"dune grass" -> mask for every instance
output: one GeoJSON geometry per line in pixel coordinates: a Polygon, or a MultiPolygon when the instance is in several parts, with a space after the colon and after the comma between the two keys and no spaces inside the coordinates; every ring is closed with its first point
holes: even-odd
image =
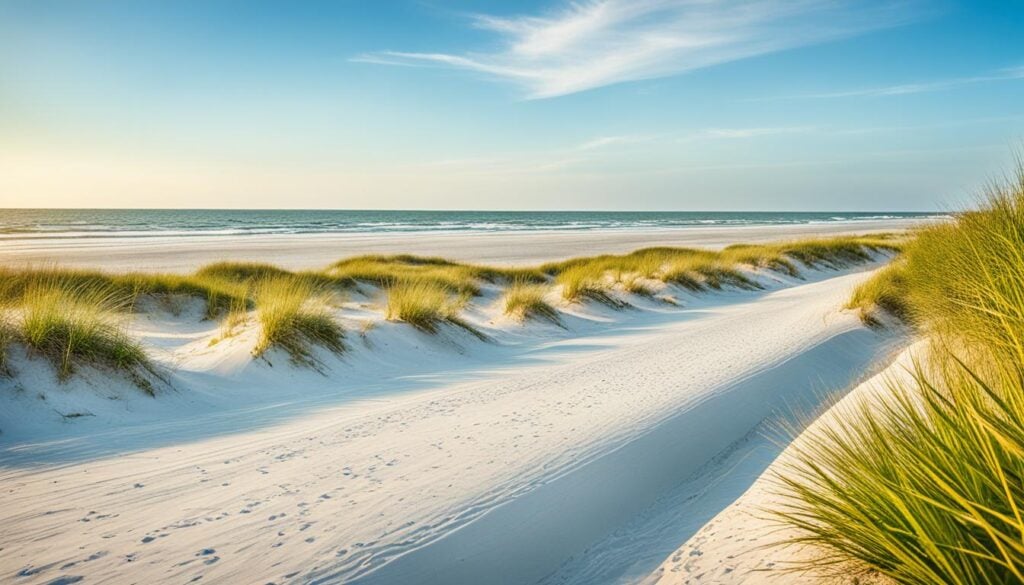
{"type": "Polygon", "coordinates": [[[298,276],[266,275],[255,282],[254,295],[256,310],[256,318],[260,327],[259,338],[252,352],[256,357],[263,356],[270,348],[279,347],[285,351],[293,362],[300,365],[315,366],[319,363],[314,352],[314,347],[323,347],[338,355],[345,350],[344,331],[341,325],[334,320],[324,298],[325,291],[317,286],[313,280],[298,276]]]}
{"type": "Polygon", "coordinates": [[[800,276],[800,268],[839,268],[870,261],[874,252],[898,252],[904,244],[903,239],[886,235],[811,239],[756,245],[734,245],[719,251],[685,248],[661,247],[644,248],[627,254],[578,258],[540,265],[539,271],[552,276],[566,287],[566,299],[574,302],[587,297],[587,291],[597,289],[596,299],[604,302],[601,293],[608,277],[617,282],[637,282],[641,279],[655,279],[697,292],[709,289],[718,290],[728,287],[751,290],[760,286],[743,271],[744,267],[768,269],[794,277],[800,276]]]}
{"type": "Polygon", "coordinates": [[[556,309],[544,299],[549,289],[546,285],[537,284],[516,280],[506,290],[502,300],[505,314],[521,321],[529,319],[543,319],[561,326],[561,320],[556,309]]]}
{"type": "Polygon", "coordinates": [[[19,301],[20,320],[17,324],[17,338],[28,346],[32,352],[45,358],[53,365],[60,380],[67,380],[81,364],[127,373],[145,390],[153,391],[143,374],[156,373],[149,359],[139,343],[128,336],[123,327],[119,313],[126,308],[129,300],[114,291],[80,286],[76,288],[61,283],[42,279],[26,287],[19,301]]]}
{"type": "Polygon", "coordinates": [[[726,247],[721,254],[721,259],[727,264],[742,264],[754,267],[765,268],[795,277],[800,276],[800,266],[811,268],[836,268],[863,263],[871,259],[871,253],[881,252],[896,253],[902,250],[907,240],[905,237],[888,234],[881,234],[873,236],[846,236],[818,239],[809,239],[761,244],[737,244],[726,247]]]}
{"type": "Polygon", "coordinates": [[[481,339],[486,340],[487,336],[459,316],[459,312],[468,300],[468,294],[458,295],[443,285],[428,279],[412,279],[398,282],[388,287],[385,314],[386,319],[405,322],[424,332],[432,334],[438,333],[442,324],[448,323],[461,328],[481,339]]]}
{"type": "MultiPolygon", "coordinates": [[[[57,343],[58,333],[32,337],[35,351],[54,357],[64,345],[66,355],[57,366],[63,377],[70,373],[76,361],[103,361],[135,370],[146,366],[136,347],[114,324],[116,313],[136,310],[139,298],[149,295],[176,311],[182,297],[200,299],[205,303],[203,319],[223,319],[220,339],[231,336],[254,309],[261,333],[253,353],[260,356],[273,346],[283,347],[295,363],[313,365],[314,345],[339,353],[344,348],[342,328],[332,320],[321,299],[342,288],[364,283],[383,288],[387,295],[386,318],[408,322],[422,331],[434,333],[443,322],[458,326],[485,340],[486,336],[460,316],[461,311],[485,286],[502,290],[506,312],[526,318],[543,318],[558,323],[558,311],[544,301],[544,287],[559,284],[564,299],[572,303],[595,301],[619,309],[630,305],[613,292],[649,297],[656,293],[650,282],[657,280],[696,291],[729,287],[752,289],[759,285],[742,271],[749,265],[798,274],[797,261],[809,266],[866,260],[870,250],[894,248],[893,241],[883,237],[812,240],[773,245],[733,247],[721,252],[681,248],[648,248],[625,254],[578,258],[531,267],[502,268],[410,255],[367,255],[344,259],[321,270],[296,272],[260,262],[220,262],[207,265],[190,274],[115,273],[48,266],[0,268],[0,305],[14,308],[0,312],[30,315],[35,323],[56,323],[66,303],[68,322],[61,326],[67,335],[66,344],[57,343]],[[80,344],[78,333],[94,326],[93,342],[80,344]],[[56,303],[49,314],[31,299],[38,297],[56,303]]],[[[0,335],[0,346],[28,339],[20,322],[9,328],[14,333],[0,335]]],[[[7,355],[0,351],[0,369],[7,355]]]]}
{"type": "Polygon", "coordinates": [[[407,255],[367,255],[350,258],[334,263],[326,272],[333,277],[354,282],[365,282],[384,287],[415,282],[428,284],[461,295],[480,295],[480,282],[490,282],[520,280],[535,282],[544,282],[544,275],[535,269],[525,268],[498,268],[454,262],[442,258],[407,255]]]}
{"type": "Polygon", "coordinates": [[[628,293],[647,298],[651,298],[656,294],[656,290],[649,284],[645,280],[646,277],[641,273],[629,273],[621,276],[617,279],[622,285],[623,289],[628,293]]]}
{"type": "Polygon", "coordinates": [[[795,542],[812,545],[822,552],[816,568],[858,561],[903,584],[999,584],[1024,582],[1024,167],[1013,181],[991,187],[981,209],[960,215],[954,223],[924,229],[906,247],[902,262],[856,293],[863,302],[897,307],[897,313],[910,316],[920,331],[932,340],[927,361],[917,367],[909,382],[892,382],[890,395],[879,402],[859,404],[839,420],[801,440],[792,463],[780,473],[782,505],[774,511],[781,520],[798,529],[795,542]]]}
{"type": "Polygon", "coordinates": [[[901,259],[880,270],[871,279],[857,287],[847,303],[846,308],[857,310],[862,321],[869,326],[880,326],[883,322],[882,314],[887,313],[908,324],[913,322],[913,317],[907,300],[906,263],[901,259]]]}
{"type": "Polygon", "coordinates": [[[607,271],[605,267],[597,263],[591,264],[583,263],[560,270],[554,281],[562,286],[561,295],[563,299],[571,303],[577,303],[588,299],[615,308],[620,308],[626,306],[625,302],[613,297],[610,291],[612,283],[605,279],[607,271]]]}
{"type": "Polygon", "coordinates": [[[125,300],[127,307],[132,308],[140,295],[184,295],[206,300],[206,318],[214,318],[238,302],[247,298],[247,288],[245,283],[198,273],[194,275],[183,275],[156,273],[107,273],[99,271],[44,266],[23,268],[0,268],[0,302],[16,301],[24,296],[28,289],[36,282],[47,281],[54,287],[76,291],[80,294],[111,294],[125,300]]]}

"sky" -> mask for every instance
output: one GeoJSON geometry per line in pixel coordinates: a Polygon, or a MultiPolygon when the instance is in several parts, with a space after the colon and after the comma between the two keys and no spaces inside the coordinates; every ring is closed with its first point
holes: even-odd
{"type": "Polygon", "coordinates": [[[955,208],[972,199],[980,186],[1007,170],[1024,137],[1024,2],[947,0],[564,0],[504,2],[455,0],[280,2],[209,0],[196,1],[0,0],[0,207],[465,209],[929,211],[955,208]]]}

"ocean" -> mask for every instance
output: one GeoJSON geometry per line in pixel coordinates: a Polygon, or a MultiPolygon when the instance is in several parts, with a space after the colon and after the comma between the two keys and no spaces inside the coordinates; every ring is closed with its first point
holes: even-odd
{"type": "Polygon", "coordinates": [[[265,234],[424,232],[491,232],[686,228],[694,226],[719,226],[805,224],[946,217],[942,214],[907,212],[717,212],[517,211],[235,210],[51,209],[0,209],[0,239],[88,238],[93,237],[185,237],[195,235],[218,235],[231,236],[265,234]]]}

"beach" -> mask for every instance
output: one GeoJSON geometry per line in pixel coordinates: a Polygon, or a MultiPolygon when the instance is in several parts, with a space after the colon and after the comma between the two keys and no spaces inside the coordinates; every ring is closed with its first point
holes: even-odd
{"type": "MultiPolygon", "coordinates": [[[[0,575],[31,584],[83,576],[87,581],[341,583],[629,583],[654,578],[663,562],[752,484],[781,450],[766,432],[774,423],[811,411],[881,366],[906,342],[902,335],[871,330],[843,306],[854,287],[889,259],[883,254],[864,266],[804,269],[798,277],[762,270],[749,273],[761,284],[758,290],[675,291],[670,304],[656,298],[631,297],[628,310],[595,303],[559,304],[561,323],[517,322],[501,314],[499,290],[489,285],[464,313],[466,323],[486,333],[486,343],[455,327],[432,335],[380,317],[380,300],[369,292],[346,301],[338,315],[350,333],[343,357],[323,356],[323,369],[296,368],[280,352],[253,359],[254,327],[218,343],[221,326],[187,303],[172,314],[158,305],[144,309],[128,328],[170,374],[170,385],[152,397],[96,371],[56,386],[28,355],[14,354],[14,369],[24,375],[0,397],[0,523],[5,527],[0,575]]],[[[126,269],[190,267],[227,253],[258,254],[260,245],[274,248],[257,258],[286,262],[316,248],[320,265],[343,254],[315,244],[321,238],[346,250],[454,254],[494,262],[550,259],[672,243],[716,247],[753,238],[797,238],[817,231],[756,228],[678,230],[674,233],[418,236],[395,236],[285,238],[249,236],[210,247],[193,240],[121,248],[119,253],[60,251],[70,264],[126,269]]]]}
{"type": "Polygon", "coordinates": [[[936,221],[919,218],[827,222],[784,225],[696,226],[668,229],[608,229],[500,232],[398,232],[219,235],[205,235],[200,232],[178,237],[148,236],[143,232],[130,237],[100,232],[87,236],[8,237],[0,248],[0,264],[55,264],[120,271],[190,271],[209,263],[229,260],[266,262],[292,269],[319,268],[345,257],[366,254],[394,254],[407,253],[497,265],[537,264],[576,256],[603,253],[626,253],[642,247],[672,246],[718,248],[737,243],[755,243],[789,239],[900,231],[936,221]]]}
{"type": "Polygon", "coordinates": [[[538,2],[115,2],[0,0],[0,585],[977,585],[1024,583],[1024,144],[1024,2],[864,0],[545,0],[538,2]]]}

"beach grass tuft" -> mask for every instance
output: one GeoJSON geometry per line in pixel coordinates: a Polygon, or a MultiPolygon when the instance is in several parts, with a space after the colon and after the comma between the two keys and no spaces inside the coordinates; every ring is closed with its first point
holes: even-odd
{"type": "Polygon", "coordinates": [[[629,273],[621,276],[618,280],[622,285],[624,290],[628,293],[647,298],[653,298],[657,291],[653,286],[646,281],[646,277],[641,273],[629,273]]]}
{"type": "Polygon", "coordinates": [[[845,307],[858,311],[860,318],[865,324],[875,327],[881,326],[883,322],[882,314],[888,314],[905,323],[912,323],[913,318],[907,298],[906,265],[904,260],[898,260],[878,271],[871,279],[857,287],[845,307]]]}
{"type": "Polygon", "coordinates": [[[460,317],[459,312],[468,301],[468,294],[457,295],[451,289],[429,278],[422,279],[407,279],[393,284],[387,288],[386,319],[403,321],[424,332],[432,334],[438,333],[440,325],[447,323],[457,326],[483,340],[489,339],[482,332],[460,317]]]}
{"type": "Polygon", "coordinates": [[[779,475],[781,503],[774,511],[780,520],[798,530],[793,542],[816,547],[822,554],[810,568],[838,566],[855,560],[901,583],[995,584],[1024,582],[1024,195],[1024,170],[1021,166],[1014,180],[990,186],[981,208],[957,216],[955,222],[923,228],[906,247],[900,262],[854,293],[853,306],[880,306],[900,316],[909,316],[920,332],[931,340],[928,353],[907,380],[893,379],[887,397],[858,404],[799,441],[793,460],[779,475]]]}
{"type": "Polygon", "coordinates": [[[154,372],[152,364],[139,343],[128,336],[123,327],[119,313],[127,307],[130,300],[116,291],[84,286],[70,287],[66,284],[43,279],[29,285],[24,291],[19,302],[20,317],[18,336],[33,352],[44,357],[53,364],[61,381],[68,379],[79,365],[89,365],[126,373],[144,388],[151,391],[143,374],[154,372]]]}
{"type": "Polygon", "coordinates": [[[260,326],[260,336],[252,352],[256,356],[262,356],[272,347],[279,347],[286,351],[293,362],[299,365],[318,366],[314,351],[314,347],[323,347],[336,354],[342,353],[345,349],[343,328],[332,316],[324,297],[325,293],[310,279],[294,276],[267,276],[255,282],[254,293],[257,320],[260,326]]]}
{"type": "Polygon", "coordinates": [[[503,299],[504,314],[520,320],[539,318],[561,325],[561,320],[556,309],[545,299],[548,290],[548,286],[516,280],[505,291],[503,299]]]}
{"type": "Polygon", "coordinates": [[[610,295],[611,283],[605,279],[606,268],[600,263],[580,263],[561,270],[556,277],[556,282],[562,286],[561,294],[563,299],[571,303],[577,303],[587,299],[615,308],[625,307],[626,303],[610,295]]]}

